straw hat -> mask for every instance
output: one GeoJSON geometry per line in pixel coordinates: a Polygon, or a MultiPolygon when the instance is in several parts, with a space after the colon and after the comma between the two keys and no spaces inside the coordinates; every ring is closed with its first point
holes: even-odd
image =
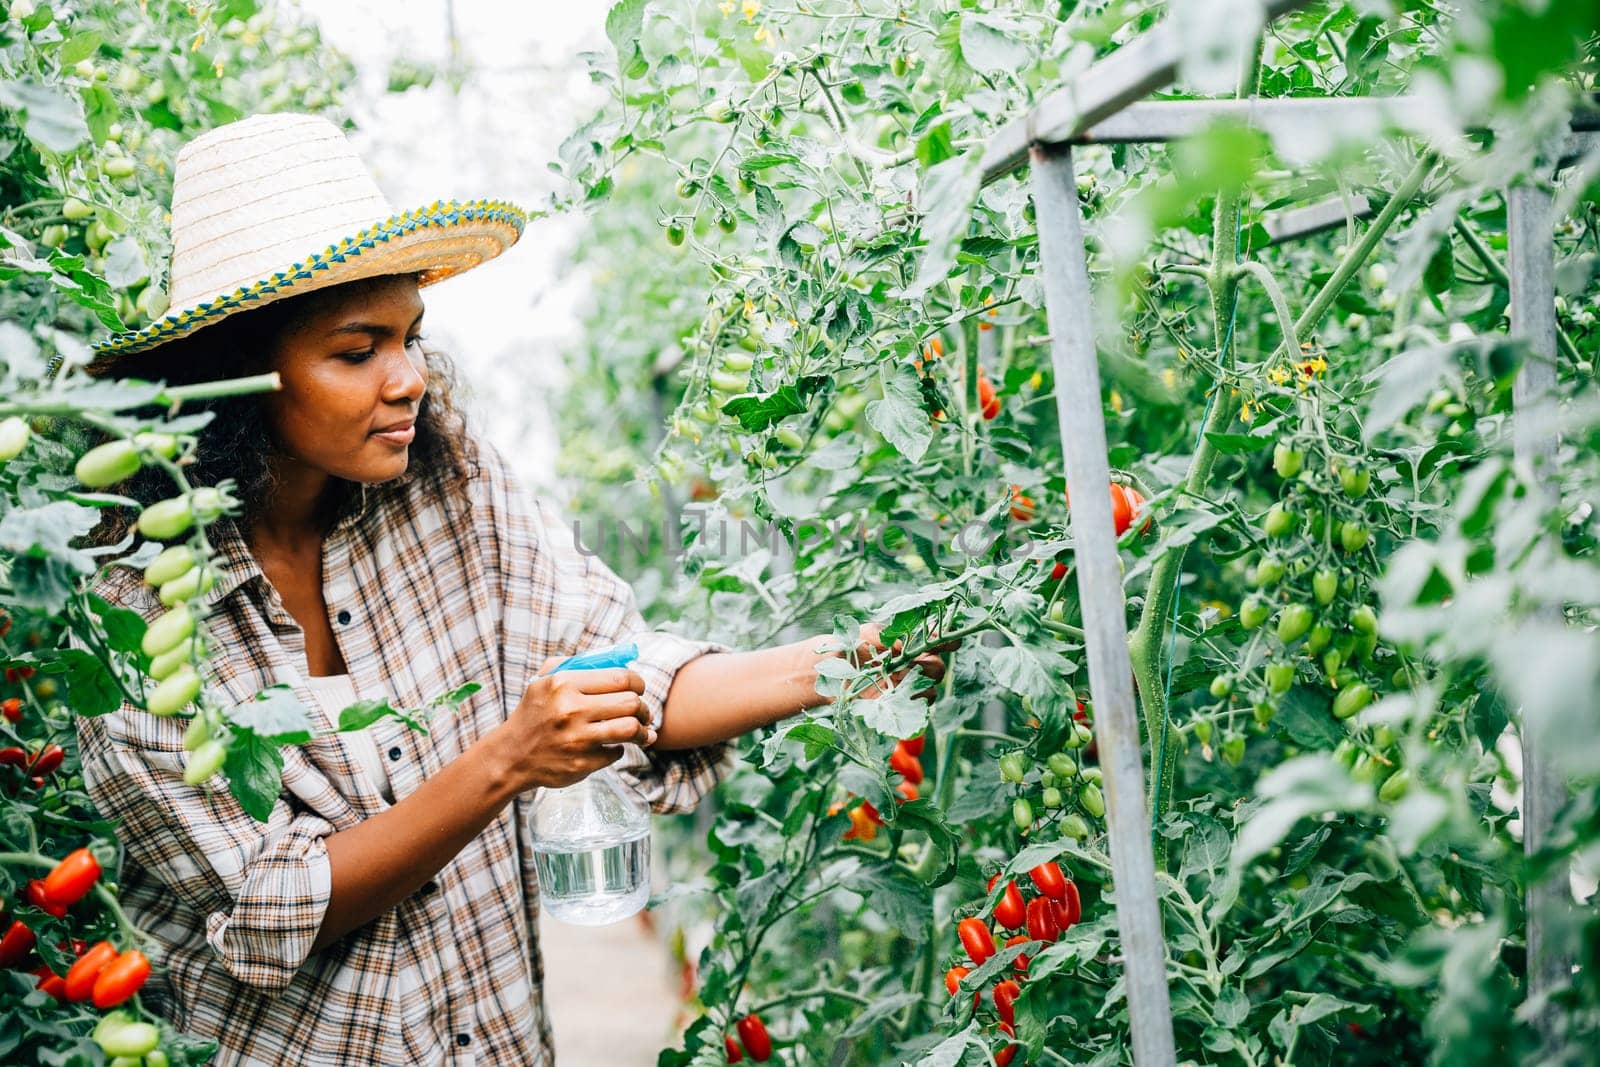
{"type": "Polygon", "coordinates": [[[500,200],[443,201],[396,213],[341,130],[326,118],[282,113],[251,117],[212,129],[187,143],[177,156],[171,210],[172,249],[168,314],[142,329],[116,334],[91,346],[96,369],[187,335],[235,313],[288,297],[362,278],[416,272],[424,286],[460,273],[499,255],[519,239],[527,217],[521,208],[500,200]]]}

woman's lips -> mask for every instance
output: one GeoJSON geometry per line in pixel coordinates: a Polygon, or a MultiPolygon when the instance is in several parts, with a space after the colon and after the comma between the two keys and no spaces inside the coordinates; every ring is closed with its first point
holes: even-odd
{"type": "Polygon", "coordinates": [[[395,446],[402,447],[409,445],[415,438],[415,427],[414,422],[409,422],[387,430],[373,432],[371,436],[395,446]]]}

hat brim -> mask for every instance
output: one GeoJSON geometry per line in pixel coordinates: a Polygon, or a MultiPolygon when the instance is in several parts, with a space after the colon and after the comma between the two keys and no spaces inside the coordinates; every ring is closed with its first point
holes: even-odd
{"type": "Polygon", "coordinates": [[[189,308],[163,316],[142,329],[116,334],[91,346],[91,369],[101,369],[130,356],[186,336],[229,315],[288,297],[343,283],[381,275],[417,273],[422,287],[461,273],[499,255],[519,239],[527,220],[527,212],[512,203],[496,200],[442,201],[395,215],[361,231],[289,268],[189,308]]]}

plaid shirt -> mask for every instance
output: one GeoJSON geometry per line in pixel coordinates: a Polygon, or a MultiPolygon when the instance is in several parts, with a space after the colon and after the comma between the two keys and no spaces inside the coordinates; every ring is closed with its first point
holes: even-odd
{"type": "MultiPolygon", "coordinates": [[[[118,822],[127,854],[121,885],[125,907],[158,944],[166,971],[147,986],[150,1001],[182,1030],[220,1042],[219,1064],[553,1064],[553,1048],[542,1000],[537,881],[526,817],[530,793],[516,799],[418,893],[316,955],[310,955],[331,891],[325,838],[388,807],[337,734],[286,749],[282,793],[265,824],[250,818],[215,778],[205,789],[181,781],[183,718],[159,718],[126,704],[110,716],[79,721],[86,789],[103,813],[118,822]]],[[[438,714],[425,734],[388,719],[372,727],[398,800],[507,718],[544,659],[636,639],[647,704],[658,725],[675,672],[690,659],[728,646],[646,631],[629,586],[595,557],[583,555],[555,507],[522,491],[497,454],[485,444],[469,487],[470,511],[424,487],[363,496],[325,539],[321,574],[328,618],[358,695],[389,695],[398,706],[415,707],[467,680],[484,686],[454,714],[438,714]]],[[[231,705],[278,681],[290,684],[323,730],[332,728],[305,686],[304,636],[230,522],[214,526],[222,573],[207,600],[216,647],[212,682],[231,705]]],[[[632,745],[615,767],[636,783],[658,813],[689,811],[726,770],[732,750],[721,745],[692,751],[648,753],[632,745]]],[[[100,594],[151,619],[161,607],[133,569],[114,566],[99,583],[100,594]]]]}

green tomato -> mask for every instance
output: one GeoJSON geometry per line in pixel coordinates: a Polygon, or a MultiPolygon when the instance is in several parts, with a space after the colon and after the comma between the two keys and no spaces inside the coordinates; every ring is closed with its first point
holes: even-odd
{"type": "Polygon", "coordinates": [[[1265,670],[1265,676],[1269,692],[1274,695],[1281,695],[1289,691],[1294,682],[1296,673],[1295,667],[1292,662],[1279,661],[1268,664],[1265,670]]]}
{"type": "Polygon", "coordinates": [[[1088,816],[1098,819],[1103,817],[1105,812],[1105,804],[1102,791],[1098,784],[1091,783],[1086,784],[1080,789],[1078,797],[1079,805],[1088,816]]]}
{"type": "Polygon", "coordinates": [[[1063,622],[1065,619],[1065,603],[1061,600],[1055,600],[1050,605],[1047,616],[1051,621],[1058,622],[1063,622]]]}
{"type": "Polygon", "coordinates": [[[63,224],[53,224],[42,228],[39,239],[42,245],[49,248],[59,248],[63,245],[70,234],[68,227],[63,224]]]}
{"type": "Polygon", "coordinates": [[[998,758],[1001,780],[1018,784],[1024,780],[1028,766],[1027,755],[1018,749],[1007,753],[998,758]]]}
{"type": "Polygon", "coordinates": [[[1053,810],[1061,807],[1063,803],[1063,795],[1059,788],[1051,787],[1043,789],[1042,798],[1042,802],[1045,808],[1053,810]]]}
{"type": "Polygon", "coordinates": [[[1062,836],[1076,841],[1082,841],[1088,839],[1091,833],[1091,829],[1085,819],[1074,811],[1064,816],[1059,825],[1062,836]]]}
{"type": "Polygon", "coordinates": [[[155,432],[143,432],[134,435],[133,441],[137,446],[165,459],[171,459],[176,455],[180,444],[179,439],[174,434],[155,432]]]}
{"type": "Polygon", "coordinates": [[[1370,633],[1362,633],[1356,637],[1350,657],[1352,661],[1358,659],[1370,661],[1377,644],[1377,635],[1370,633]]]}
{"type": "Polygon", "coordinates": [[[1357,758],[1354,764],[1350,769],[1352,777],[1357,781],[1364,782],[1370,782],[1375,780],[1382,769],[1383,765],[1367,753],[1361,753],[1357,758]]]}
{"type": "Polygon", "coordinates": [[[1392,727],[1386,724],[1382,724],[1374,728],[1373,735],[1373,744],[1381,750],[1387,750],[1393,746],[1397,740],[1395,732],[1392,727]]]}
{"type": "Polygon", "coordinates": [[[160,1032],[154,1024],[131,1021],[111,1027],[102,1032],[97,1032],[94,1039],[106,1056],[119,1057],[141,1057],[157,1048],[160,1038],[160,1032]]]}
{"type": "Polygon", "coordinates": [[[144,581],[154,587],[159,587],[181,576],[194,567],[199,558],[192,548],[182,545],[166,547],[144,570],[144,581]]]}
{"type": "Polygon", "coordinates": [[[1219,751],[1222,760],[1232,766],[1238,766],[1244,758],[1246,747],[1245,738],[1241,735],[1234,735],[1224,740],[1219,751]]]}
{"type": "Polygon", "coordinates": [[[92,489],[105,488],[125,480],[139,470],[142,463],[139,450],[133,442],[125,440],[117,440],[95,447],[78,459],[74,469],[75,477],[85,486],[92,489]]]}
{"type": "Polygon", "coordinates": [[[31,430],[26,420],[16,415],[0,421],[0,463],[7,463],[21,453],[26,446],[31,436],[31,430]]]}
{"type": "Polygon", "coordinates": [[[94,214],[94,208],[78,198],[69,197],[63,202],[62,213],[65,218],[72,221],[80,221],[88,218],[94,214]]]}
{"type": "Polygon", "coordinates": [[[1299,603],[1291,603],[1281,610],[1277,620],[1276,633],[1280,641],[1287,645],[1297,640],[1310,629],[1313,621],[1313,613],[1307,605],[1299,603]]]}
{"type": "Polygon", "coordinates": [[[1213,725],[1210,719],[1197,719],[1194,723],[1194,732],[1197,740],[1204,744],[1209,744],[1213,734],[1213,725]]]}
{"type": "Polygon", "coordinates": [[[1326,676],[1332,681],[1345,659],[1340,649],[1334,648],[1325,652],[1322,661],[1326,676]]]}
{"type": "Polygon", "coordinates": [[[1321,568],[1315,574],[1312,581],[1314,597],[1317,603],[1324,606],[1332,602],[1337,593],[1339,577],[1338,572],[1330,568],[1321,568]]]}
{"type": "Polygon", "coordinates": [[[1270,587],[1276,585],[1284,576],[1286,567],[1282,561],[1271,556],[1261,558],[1256,567],[1254,573],[1254,584],[1260,587],[1270,587]]]}
{"type": "Polygon", "coordinates": [[[717,217],[716,226],[725,233],[732,233],[736,231],[738,227],[738,221],[736,216],[730,212],[723,212],[717,217]]]}
{"type": "Polygon", "coordinates": [[[1351,612],[1350,623],[1352,629],[1359,634],[1373,635],[1377,633],[1378,619],[1371,606],[1363,605],[1351,612]]]}
{"type": "Polygon", "coordinates": [[[215,572],[209,568],[197,567],[191,569],[183,575],[164,584],[160,587],[158,595],[162,604],[169,607],[179,602],[193,599],[206,593],[214,586],[215,572]]]}
{"type": "Polygon", "coordinates": [[[789,427],[780,427],[775,433],[774,437],[779,444],[791,450],[797,451],[803,448],[805,444],[805,439],[799,432],[789,427]]]}
{"type": "Polygon", "coordinates": [[[749,378],[748,374],[738,374],[721,370],[712,371],[709,377],[712,388],[722,393],[742,393],[746,388],[749,378]]]}
{"type": "Polygon", "coordinates": [[[202,685],[202,680],[191,664],[183,664],[172,674],[158,684],[147,699],[146,707],[151,714],[164,717],[174,714],[189,704],[199,695],[202,685]]]}
{"type": "Polygon", "coordinates": [[[144,508],[137,521],[137,529],[145,537],[158,540],[168,540],[183,534],[192,526],[194,517],[191,500],[187,495],[158,501],[144,508]]]}
{"type": "Polygon", "coordinates": [[[1280,478],[1287,479],[1292,478],[1302,469],[1304,458],[1304,452],[1287,444],[1280,443],[1274,448],[1273,463],[1274,470],[1280,478]]]}
{"type": "Polygon", "coordinates": [[[1245,599],[1240,608],[1238,616],[1241,624],[1246,630],[1254,629],[1266,621],[1270,614],[1270,607],[1268,603],[1256,597],[1252,596],[1245,599]]]}
{"type": "Polygon", "coordinates": [[[1359,498],[1367,492],[1371,481],[1371,471],[1365,468],[1344,467],[1339,473],[1341,487],[1346,496],[1353,498],[1359,498]]]}
{"type": "Polygon", "coordinates": [[[665,232],[666,239],[669,245],[675,247],[683,245],[687,232],[683,224],[675,221],[667,226],[665,232]]]}
{"type": "Polygon", "coordinates": [[[1326,648],[1332,638],[1333,634],[1331,627],[1323,623],[1313,625],[1307,636],[1305,649],[1308,654],[1314,655],[1326,648]]]}
{"type": "Polygon", "coordinates": [[[194,635],[195,621],[186,604],[179,604],[166,612],[149,625],[141,642],[141,649],[144,654],[153,658],[176,647],[183,641],[194,635]]]}
{"type": "Polygon", "coordinates": [[[170,1059],[164,1051],[157,1049],[145,1055],[143,1059],[143,1067],[170,1067],[170,1059]]]}
{"type": "Polygon", "coordinates": [[[182,666],[189,663],[197,657],[199,650],[198,639],[190,638],[179,643],[176,647],[153,658],[147,674],[158,682],[169,677],[182,666]]]}
{"type": "Polygon", "coordinates": [[[1080,769],[1080,777],[1088,782],[1099,786],[1103,781],[1103,772],[1099,767],[1084,767],[1080,769]]]}
{"type": "Polygon", "coordinates": [[[1270,724],[1277,712],[1277,705],[1271,702],[1263,701],[1253,704],[1252,711],[1255,722],[1260,726],[1264,727],[1270,724]]]}
{"type": "Polygon", "coordinates": [[[1343,522],[1340,532],[1340,544],[1346,552],[1357,552],[1369,542],[1369,532],[1363,523],[1355,520],[1343,522]]]}
{"type": "Polygon", "coordinates": [[[135,165],[132,159],[125,156],[108,157],[103,163],[102,167],[106,175],[113,179],[120,179],[131,177],[135,172],[135,165]]]}
{"type": "Polygon", "coordinates": [[[725,370],[736,373],[748,373],[754,365],[754,358],[746,352],[730,350],[724,353],[721,360],[722,366],[725,370]]]}
{"type": "Polygon", "coordinates": [[[1292,531],[1296,523],[1296,515],[1292,510],[1281,504],[1275,504],[1266,515],[1262,524],[1262,528],[1267,537],[1276,538],[1286,536],[1292,531]]]}
{"type": "Polygon", "coordinates": [[[1057,777],[1052,771],[1044,770],[1040,776],[1040,786],[1047,789],[1058,785],[1057,777]]]}
{"type": "Polygon", "coordinates": [[[1210,694],[1213,698],[1221,699],[1230,695],[1233,689],[1233,680],[1229,675],[1219,674],[1212,679],[1209,689],[1210,694]]]}
{"type": "Polygon", "coordinates": [[[1409,786],[1409,775],[1407,769],[1401,768],[1392,774],[1380,787],[1378,791],[1378,796],[1381,801],[1393,803],[1399,800],[1407,793],[1409,786]]]}
{"type": "Polygon", "coordinates": [[[183,747],[185,751],[194,752],[210,738],[210,725],[204,714],[197,714],[192,718],[183,738],[183,747]]]}
{"type": "Polygon", "coordinates": [[[1358,713],[1372,701],[1373,694],[1369,686],[1361,682],[1357,682],[1342,689],[1335,698],[1332,707],[1333,715],[1340,720],[1348,719],[1358,713]]]}
{"type": "Polygon", "coordinates": [[[695,195],[699,188],[698,183],[687,177],[683,177],[678,180],[675,186],[675,190],[678,196],[683,199],[690,199],[695,195]]]}
{"type": "Polygon", "coordinates": [[[1077,775],[1077,767],[1076,762],[1071,755],[1065,752],[1057,752],[1050,755],[1047,760],[1047,765],[1051,773],[1055,775],[1057,779],[1063,782],[1072,780],[1077,775]]]}
{"type": "Polygon", "coordinates": [[[1015,824],[1019,830],[1025,832],[1031,829],[1034,821],[1034,814],[1031,803],[1025,798],[1017,798],[1013,803],[1012,809],[1013,819],[1015,824]]]}
{"type": "Polygon", "coordinates": [[[204,742],[188,757],[183,777],[185,783],[191,786],[198,786],[206,782],[221,769],[227,754],[227,745],[219,739],[213,738],[204,742]]]}

